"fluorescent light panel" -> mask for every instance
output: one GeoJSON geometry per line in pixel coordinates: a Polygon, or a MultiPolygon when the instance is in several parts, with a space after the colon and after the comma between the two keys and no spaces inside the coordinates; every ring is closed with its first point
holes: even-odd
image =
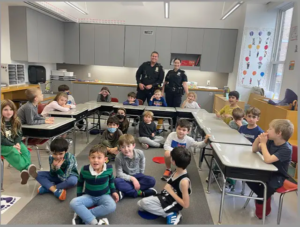
{"type": "Polygon", "coordinates": [[[165,18],[167,18],[168,20],[169,16],[170,2],[164,2],[164,14],[165,18]]]}
{"type": "Polygon", "coordinates": [[[234,7],[233,5],[233,8],[228,11],[221,19],[222,20],[224,20],[231,14],[239,7],[243,4],[243,1],[240,1],[242,2],[238,2],[234,7]]]}
{"type": "Polygon", "coordinates": [[[65,3],[74,8],[83,14],[88,15],[88,13],[84,11],[75,5],[73,3],[69,2],[66,1],[65,3]]]}

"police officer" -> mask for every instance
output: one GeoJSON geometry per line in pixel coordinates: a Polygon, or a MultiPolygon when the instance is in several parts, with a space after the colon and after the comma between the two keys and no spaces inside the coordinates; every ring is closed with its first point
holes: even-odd
{"type": "Polygon", "coordinates": [[[136,73],[137,89],[137,99],[141,99],[144,103],[147,98],[147,100],[148,104],[153,94],[155,89],[161,86],[162,83],[164,78],[164,71],[162,66],[158,63],[157,62],[159,56],[158,52],[154,51],[151,54],[151,61],[145,62],[139,67],[136,73]]]}
{"type": "Polygon", "coordinates": [[[163,93],[165,90],[166,96],[166,101],[168,106],[171,107],[180,107],[183,94],[185,93],[188,94],[188,89],[187,82],[188,80],[186,75],[184,71],[180,69],[181,61],[179,58],[175,58],[174,61],[174,69],[169,71],[168,72],[166,76],[162,91],[163,93]]]}

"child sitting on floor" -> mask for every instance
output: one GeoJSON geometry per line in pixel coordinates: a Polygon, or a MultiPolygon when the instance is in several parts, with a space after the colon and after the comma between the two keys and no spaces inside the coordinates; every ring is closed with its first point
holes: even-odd
{"type": "MultiPolygon", "coordinates": [[[[289,178],[288,172],[288,168],[291,160],[292,152],[292,146],[287,142],[293,134],[294,130],[294,126],[289,120],[283,119],[276,119],[271,122],[269,128],[266,133],[260,134],[255,140],[252,146],[253,152],[258,152],[262,153],[263,158],[264,162],[269,164],[271,163],[278,168],[278,172],[274,173],[267,183],[266,181],[267,189],[266,216],[270,215],[271,209],[271,197],[275,192],[279,188],[283,186],[284,180],[289,178]]],[[[256,194],[258,198],[263,198],[264,192],[264,187],[262,184],[254,182],[247,182],[250,189],[256,194]]],[[[255,200],[256,211],[255,213],[258,218],[262,220],[263,210],[263,200],[255,200]]]]}
{"type": "Polygon", "coordinates": [[[188,208],[190,204],[190,195],[192,191],[191,185],[191,181],[189,177],[186,169],[191,161],[191,154],[186,148],[182,147],[177,147],[172,150],[171,155],[172,164],[176,166],[176,170],[170,177],[161,193],[157,195],[144,198],[138,201],[138,206],[140,211],[145,211],[153,214],[158,216],[162,216],[167,219],[167,224],[172,225],[176,225],[181,221],[182,215],[180,211],[184,208],[188,208]]]}
{"type": "Polygon", "coordinates": [[[119,196],[120,200],[125,196],[126,196],[135,198],[139,196],[144,197],[157,194],[156,190],[154,189],[155,181],[154,177],[144,175],[145,167],[145,157],[143,151],[135,148],[135,140],[133,136],[129,134],[124,134],[119,139],[119,145],[121,152],[116,156],[115,163],[116,173],[115,186],[119,192],[119,196]]]}
{"type": "Polygon", "coordinates": [[[231,91],[229,94],[229,105],[225,105],[216,115],[217,117],[221,117],[227,125],[233,119],[232,114],[233,109],[240,107],[237,105],[239,98],[239,93],[236,91],[231,91]]]}
{"type": "Polygon", "coordinates": [[[102,88],[97,97],[97,102],[111,102],[111,98],[109,89],[106,87],[102,87],[102,88]]]}
{"type": "Polygon", "coordinates": [[[127,105],[138,106],[139,104],[138,100],[136,98],[136,94],[134,92],[130,92],[129,94],[128,92],[128,99],[122,103],[124,104],[122,105],[127,105]]]}
{"type": "Polygon", "coordinates": [[[76,106],[71,104],[69,106],[67,103],[68,99],[68,95],[64,92],[59,92],[56,96],[53,101],[52,101],[47,105],[44,108],[41,114],[41,115],[45,117],[49,115],[48,113],[53,111],[56,110],[63,112],[69,111],[70,109],[75,108],[76,108],[76,106]]]}
{"type": "Polygon", "coordinates": [[[197,102],[196,103],[197,98],[197,94],[194,92],[189,92],[187,96],[187,99],[182,103],[181,108],[199,109],[200,109],[200,108],[197,102]]]}
{"type": "Polygon", "coordinates": [[[232,129],[239,130],[240,127],[244,125],[248,125],[248,123],[245,119],[244,121],[244,111],[240,108],[235,108],[232,112],[232,114],[233,120],[229,122],[229,125],[232,129]]]}
{"type": "Polygon", "coordinates": [[[9,164],[10,164],[19,171],[21,172],[20,177],[21,175],[21,184],[26,184],[30,176],[36,179],[37,174],[35,165],[31,164],[31,160],[30,153],[27,148],[22,142],[22,131],[20,119],[17,116],[17,110],[15,104],[10,100],[2,100],[1,103],[1,154],[9,164]]]}
{"type": "Polygon", "coordinates": [[[73,220],[73,225],[79,224],[102,225],[109,225],[108,220],[105,218],[99,220],[99,223],[96,217],[105,216],[115,211],[116,207],[116,203],[120,200],[114,184],[113,168],[112,165],[108,165],[105,163],[107,160],[107,150],[105,146],[101,145],[96,145],[92,147],[89,153],[89,160],[90,164],[86,165],[81,168],[80,174],[77,186],[77,197],[73,199],[70,203],[70,207],[75,213],[73,220]],[[92,207],[92,209],[88,209],[92,207]]]}
{"type": "Polygon", "coordinates": [[[162,136],[156,136],[156,126],[154,122],[153,121],[153,116],[154,116],[153,112],[149,111],[145,111],[143,114],[143,119],[141,119],[139,126],[139,135],[140,137],[138,139],[144,149],[148,149],[150,147],[157,147],[155,148],[163,147],[163,144],[165,140],[162,136]]]}
{"type": "Polygon", "coordinates": [[[73,154],[68,152],[69,143],[65,139],[61,138],[58,138],[52,141],[50,145],[50,149],[52,153],[49,158],[50,171],[39,171],[36,180],[42,185],[37,189],[39,195],[52,192],[59,200],[66,200],[66,189],[76,186],[78,179],[77,161],[73,154]]]}
{"type": "Polygon", "coordinates": [[[101,144],[107,147],[108,157],[108,162],[113,161],[114,161],[117,154],[119,153],[118,148],[118,142],[119,138],[123,133],[118,129],[119,125],[119,120],[116,116],[112,116],[108,118],[107,123],[107,128],[103,133],[101,139],[101,144]]]}
{"type": "Polygon", "coordinates": [[[123,132],[121,133],[126,134],[128,130],[129,126],[129,122],[126,116],[126,110],[123,108],[119,108],[117,112],[117,113],[116,117],[117,116],[119,120],[119,129],[123,132]]]}

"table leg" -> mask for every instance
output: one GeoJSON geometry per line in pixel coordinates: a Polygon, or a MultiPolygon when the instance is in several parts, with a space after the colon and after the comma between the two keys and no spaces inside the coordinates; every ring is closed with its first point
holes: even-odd
{"type": "Polygon", "coordinates": [[[89,143],[89,136],[88,123],[88,117],[86,117],[86,131],[87,143],[89,143]]]}
{"type": "Polygon", "coordinates": [[[205,146],[200,153],[199,162],[199,170],[201,170],[202,164],[204,159],[205,153],[205,148],[206,150],[205,146]]]}
{"type": "Polygon", "coordinates": [[[25,142],[26,148],[28,145],[28,141],[29,137],[26,137],[25,142]]]}
{"type": "Polygon", "coordinates": [[[223,184],[222,191],[221,200],[219,214],[219,219],[218,224],[221,224],[222,218],[222,214],[224,202],[225,192],[226,178],[223,176],[222,175],[223,180],[223,184]]]}
{"type": "Polygon", "coordinates": [[[173,132],[173,118],[170,118],[171,124],[171,132],[173,132]]]}
{"type": "Polygon", "coordinates": [[[242,181],[242,188],[241,195],[244,195],[245,193],[245,186],[246,182],[244,181],[242,181]]]}
{"type": "Polygon", "coordinates": [[[4,173],[4,165],[3,160],[0,160],[1,164],[1,190],[3,191],[4,190],[3,187],[4,173]]]}
{"type": "Polygon", "coordinates": [[[75,153],[76,149],[75,151],[76,141],[76,130],[75,125],[76,127],[76,122],[74,123],[73,134],[73,152],[75,157],[75,153]]]}
{"type": "Polygon", "coordinates": [[[209,172],[208,179],[207,189],[206,193],[209,194],[211,179],[212,170],[213,162],[213,158],[214,160],[213,156],[211,159],[211,163],[209,168],[209,172]]]}
{"type": "Polygon", "coordinates": [[[262,183],[264,187],[264,193],[263,208],[263,224],[265,224],[266,210],[267,195],[267,188],[266,184],[262,182],[262,183]]]}

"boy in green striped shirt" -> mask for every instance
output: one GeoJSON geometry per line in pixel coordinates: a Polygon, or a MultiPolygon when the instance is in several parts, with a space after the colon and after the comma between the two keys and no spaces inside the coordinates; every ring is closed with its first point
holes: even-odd
{"type": "Polygon", "coordinates": [[[102,219],[98,222],[96,218],[101,216],[102,217],[114,212],[116,208],[116,204],[119,200],[119,196],[116,190],[114,182],[113,169],[112,165],[106,164],[107,158],[107,148],[103,145],[96,145],[91,148],[89,155],[90,164],[82,167],[81,169],[79,178],[77,186],[77,197],[73,199],[70,203],[70,207],[75,213],[73,220],[74,225],[83,223],[93,225],[97,225],[102,223],[109,224],[106,218],[102,219]],[[92,207],[92,209],[88,209],[92,207]]]}

